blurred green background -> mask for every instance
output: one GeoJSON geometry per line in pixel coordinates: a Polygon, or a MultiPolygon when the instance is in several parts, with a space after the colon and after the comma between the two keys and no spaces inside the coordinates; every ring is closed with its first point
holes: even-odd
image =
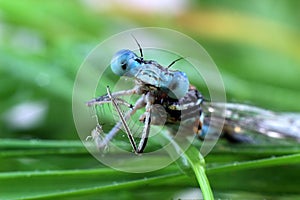
{"type": "Polygon", "coordinates": [[[228,101],[247,103],[276,111],[299,112],[300,86],[300,2],[296,0],[279,1],[269,0],[254,0],[246,1],[228,0],[220,1],[214,0],[186,1],[182,0],[150,1],[89,0],[69,1],[47,0],[43,1],[33,0],[20,1],[0,0],[0,138],[32,139],[71,140],[78,140],[72,116],[72,95],[73,85],[77,71],[86,56],[99,43],[112,35],[128,29],[147,26],[156,26],[174,29],[187,35],[198,41],[212,57],[221,72],[225,84],[228,101]]]}

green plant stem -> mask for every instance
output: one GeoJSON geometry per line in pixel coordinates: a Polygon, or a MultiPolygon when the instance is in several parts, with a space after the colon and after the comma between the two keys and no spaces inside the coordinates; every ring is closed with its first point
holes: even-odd
{"type": "Polygon", "coordinates": [[[203,157],[200,153],[195,147],[191,146],[191,148],[190,146],[186,152],[185,150],[185,154],[194,172],[200,186],[202,193],[203,197],[205,200],[209,200],[214,199],[214,198],[210,185],[209,181],[206,175],[205,165],[205,161],[203,157]]]}

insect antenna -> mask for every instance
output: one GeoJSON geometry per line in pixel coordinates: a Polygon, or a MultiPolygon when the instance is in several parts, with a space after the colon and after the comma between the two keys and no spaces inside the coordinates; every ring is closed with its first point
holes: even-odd
{"type": "Polygon", "coordinates": [[[135,36],[131,34],[131,35],[137,44],[139,48],[140,54],[141,59],[143,60],[143,52],[141,47],[139,43],[135,37],[135,36]]]}
{"type": "Polygon", "coordinates": [[[167,66],[168,69],[178,61],[182,59],[184,59],[184,57],[181,57],[175,60],[167,66]]]}

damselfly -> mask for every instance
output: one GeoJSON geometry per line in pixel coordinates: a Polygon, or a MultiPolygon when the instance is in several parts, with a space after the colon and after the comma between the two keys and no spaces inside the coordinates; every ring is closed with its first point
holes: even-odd
{"type": "Polygon", "coordinates": [[[220,103],[213,103],[206,100],[196,88],[190,84],[185,72],[170,69],[171,66],[182,58],[173,61],[169,66],[165,67],[161,65],[156,61],[144,59],[142,48],[136,40],[139,47],[140,57],[130,50],[121,50],[116,53],[111,62],[111,68],[115,75],[129,77],[135,80],[135,86],[131,89],[111,93],[109,87],[107,87],[107,94],[91,100],[87,102],[87,106],[101,105],[107,103],[111,103],[117,112],[120,121],[116,124],[106,136],[101,140],[94,134],[94,138],[97,142],[97,148],[104,148],[122,127],[123,128],[135,153],[142,153],[146,146],[149,135],[151,125],[172,125],[181,124],[181,130],[195,133],[201,138],[207,136],[207,126],[215,127],[220,123],[221,119],[225,119],[224,130],[224,136],[232,141],[243,142],[248,142],[252,139],[239,133],[246,131],[257,132],[271,137],[282,138],[291,138],[300,141],[300,116],[292,114],[284,114],[276,113],[259,108],[242,104],[220,103]],[[127,122],[136,112],[140,108],[145,108],[145,112],[141,115],[140,120],[144,125],[143,129],[141,132],[141,138],[138,145],[136,143],[130,128],[127,122]],[[140,95],[140,98],[133,104],[127,102],[121,97],[134,94],[140,95]],[[129,110],[126,114],[120,110],[119,105],[127,106],[129,110]],[[154,108],[158,104],[163,110],[154,108]],[[216,116],[212,121],[211,114],[216,116]],[[221,108],[227,107],[225,111],[221,108]]]}

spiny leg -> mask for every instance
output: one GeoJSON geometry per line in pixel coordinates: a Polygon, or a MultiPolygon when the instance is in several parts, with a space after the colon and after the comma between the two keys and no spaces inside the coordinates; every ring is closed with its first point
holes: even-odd
{"type": "Polygon", "coordinates": [[[150,131],[151,109],[153,100],[148,100],[151,99],[150,94],[144,95],[138,99],[135,106],[133,106],[122,99],[117,97],[120,96],[129,95],[138,93],[139,88],[134,88],[130,90],[127,90],[111,93],[109,87],[107,87],[107,95],[104,95],[87,102],[87,106],[97,105],[101,105],[105,103],[112,103],[118,114],[120,120],[111,130],[100,143],[100,141],[97,142],[97,147],[100,149],[108,145],[108,144],[121,128],[122,124],[124,128],[128,138],[135,153],[142,153],[147,143],[148,138],[150,131]],[[138,148],[133,136],[128,125],[126,121],[139,109],[145,107],[145,103],[146,101],[145,124],[142,134],[140,142],[138,148]],[[118,105],[118,104],[122,104],[127,106],[131,108],[131,110],[127,112],[124,117],[118,105]]]}
{"type": "MultiPolygon", "coordinates": [[[[111,137],[107,137],[104,139],[100,139],[101,134],[103,131],[101,127],[101,131],[99,131],[101,126],[99,123],[99,121],[97,115],[95,115],[97,123],[96,128],[92,131],[91,136],[87,137],[88,140],[90,137],[93,138],[96,143],[96,144],[99,149],[105,147],[110,140],[111,140],[113,136],[110,138],[111,137]]],[[[110,96],[106,95],[101,96],[91,100],[86,103],[86,105],[90,107],[99,105],[100,106],[107,103],[112,103],[112,101],[110,97],[113,95],[110,92],[110,96]]],[[[128,103],[128,102],[123,99],[116,97],[114,100],[115,104],[120,105],[118,104],[122,104],[126,106],[131,109],[133,108],[133,105],[128,103]]],[[[136,89],[131,89],[133,90],[129,90],[117,92],[115,96],[122,96],[122,94],[126,95],[134,93],[135,92],[134,90],[136,89]]],[[[118,128],[117,131],[119,130],[118,128]]]]}
{"type": "Polygon", "coordinates": [[[120,120],[120,121],[122,124],[124,128],[131,145],[135,152],[137,152],[137,149],[136,144],[130,130],[124,117],[114,98],[111,94],[109,88],[110,87],[107,87],[107,91],[109,98],[110,96],[111,101],[119,116],[120,120]]]}
{"type": "MultiPolygon", "coordinates": [[[[145,107],[145,95],[144,95],[138,99],[135,105],[136,106],[130,107],[133,108],[129,111],[123,116],[123,115],[120,110],[119,110],[118,114],[121,120],[114,126],[101,142],[100,144],[98,141],[97,146],[100,150],[101,149],[106,146],[108,145],[108,144],[112,139],[118,132],[121,129],[122,125],[124,126],[125,130],[129,130],[127,133],[126,131],[127,136],[132,134],[130,133],[130,129],[129,129],[126,121],[139,109],[145,107]],[[123,122],[125,122],[125,126],[123,125],[123,122]],[[120,116],[122,116],[123,120],[122,120],[120,116]],[[126,125],[127,128],[125,128],[126,125]]],[[[131,145],[134,150],[136,154],[137,152],[137,150],[136,145],[131,145]]],[[[111,94],[111,98],[112,96],[114,94],[111,94]]],[[[135,140],[130,140],[130,139],[128,140],[133,141],[135,140]]],[[[133,143],[135,144],[135,142],[133,143]]]]}
{"type": "Polygon", "coordinates": [[[142,153],[146,146],[148,139],[150,131],[150,127],[151,115],[152,102],[148,101],[147,100],[146,109],[145,116],[145,120],[144,125],[145,123],[143,130],[140,142],[139,143],[138,149],[137,153],[142,153]]]}
{"type": "MultiPolygon", "coordinates": [[[[114,103],[118,105],[118,104],[122,104],[126,106],[131,109],[131,110],[127,112],[125,116],[130,116],[136,111],[132,111],[133,106],[124,100],[120,98],[118,98],[119,96],[135,94],[136,92],[136,87],[130,90],[127,90],[116,92],[112,94],[109,92],[110,96],[107,94],[93,99],[87,102],[86,101],[86,105],[90,107],[93,106],[102,105],[108,103],[112,103],[111,97],[114,97],[114,103]]],[[[112,130],[107,134],[105,138],[101,139],[100,140],[100,135],[98,131],[97,132],[97,128],[99,125],[97,115],[96,116],[97,124],[96,128],[92,131],[91,136],[94,140],[96,142],[96,146],[100,149],[104,148],[119,130],[122,124],[121,122],[118,122],[112,130]]],[[[127,118],[129,117],[124,117],[127,118]]]]}
{"type": "MultiPolygon", "coordinates": [[[[121,96],[132,95],[137,93],[137,88],[134,88],[130,90],[125,90],[112,93],[111,94],[112,98],[113,96],[115,100],[115,102],[119,103],[123,103],[124,105],[131,106],[126,101],[120,98],[117,97],[121,96]]],[[[98,97],[91,100],[87,102],[86,101],[86,105],[90,107],[90,106],[97,105],[101,105],[105,103],[111,103],[111,99],[108,95],[105,95],[98,97]]]]}

